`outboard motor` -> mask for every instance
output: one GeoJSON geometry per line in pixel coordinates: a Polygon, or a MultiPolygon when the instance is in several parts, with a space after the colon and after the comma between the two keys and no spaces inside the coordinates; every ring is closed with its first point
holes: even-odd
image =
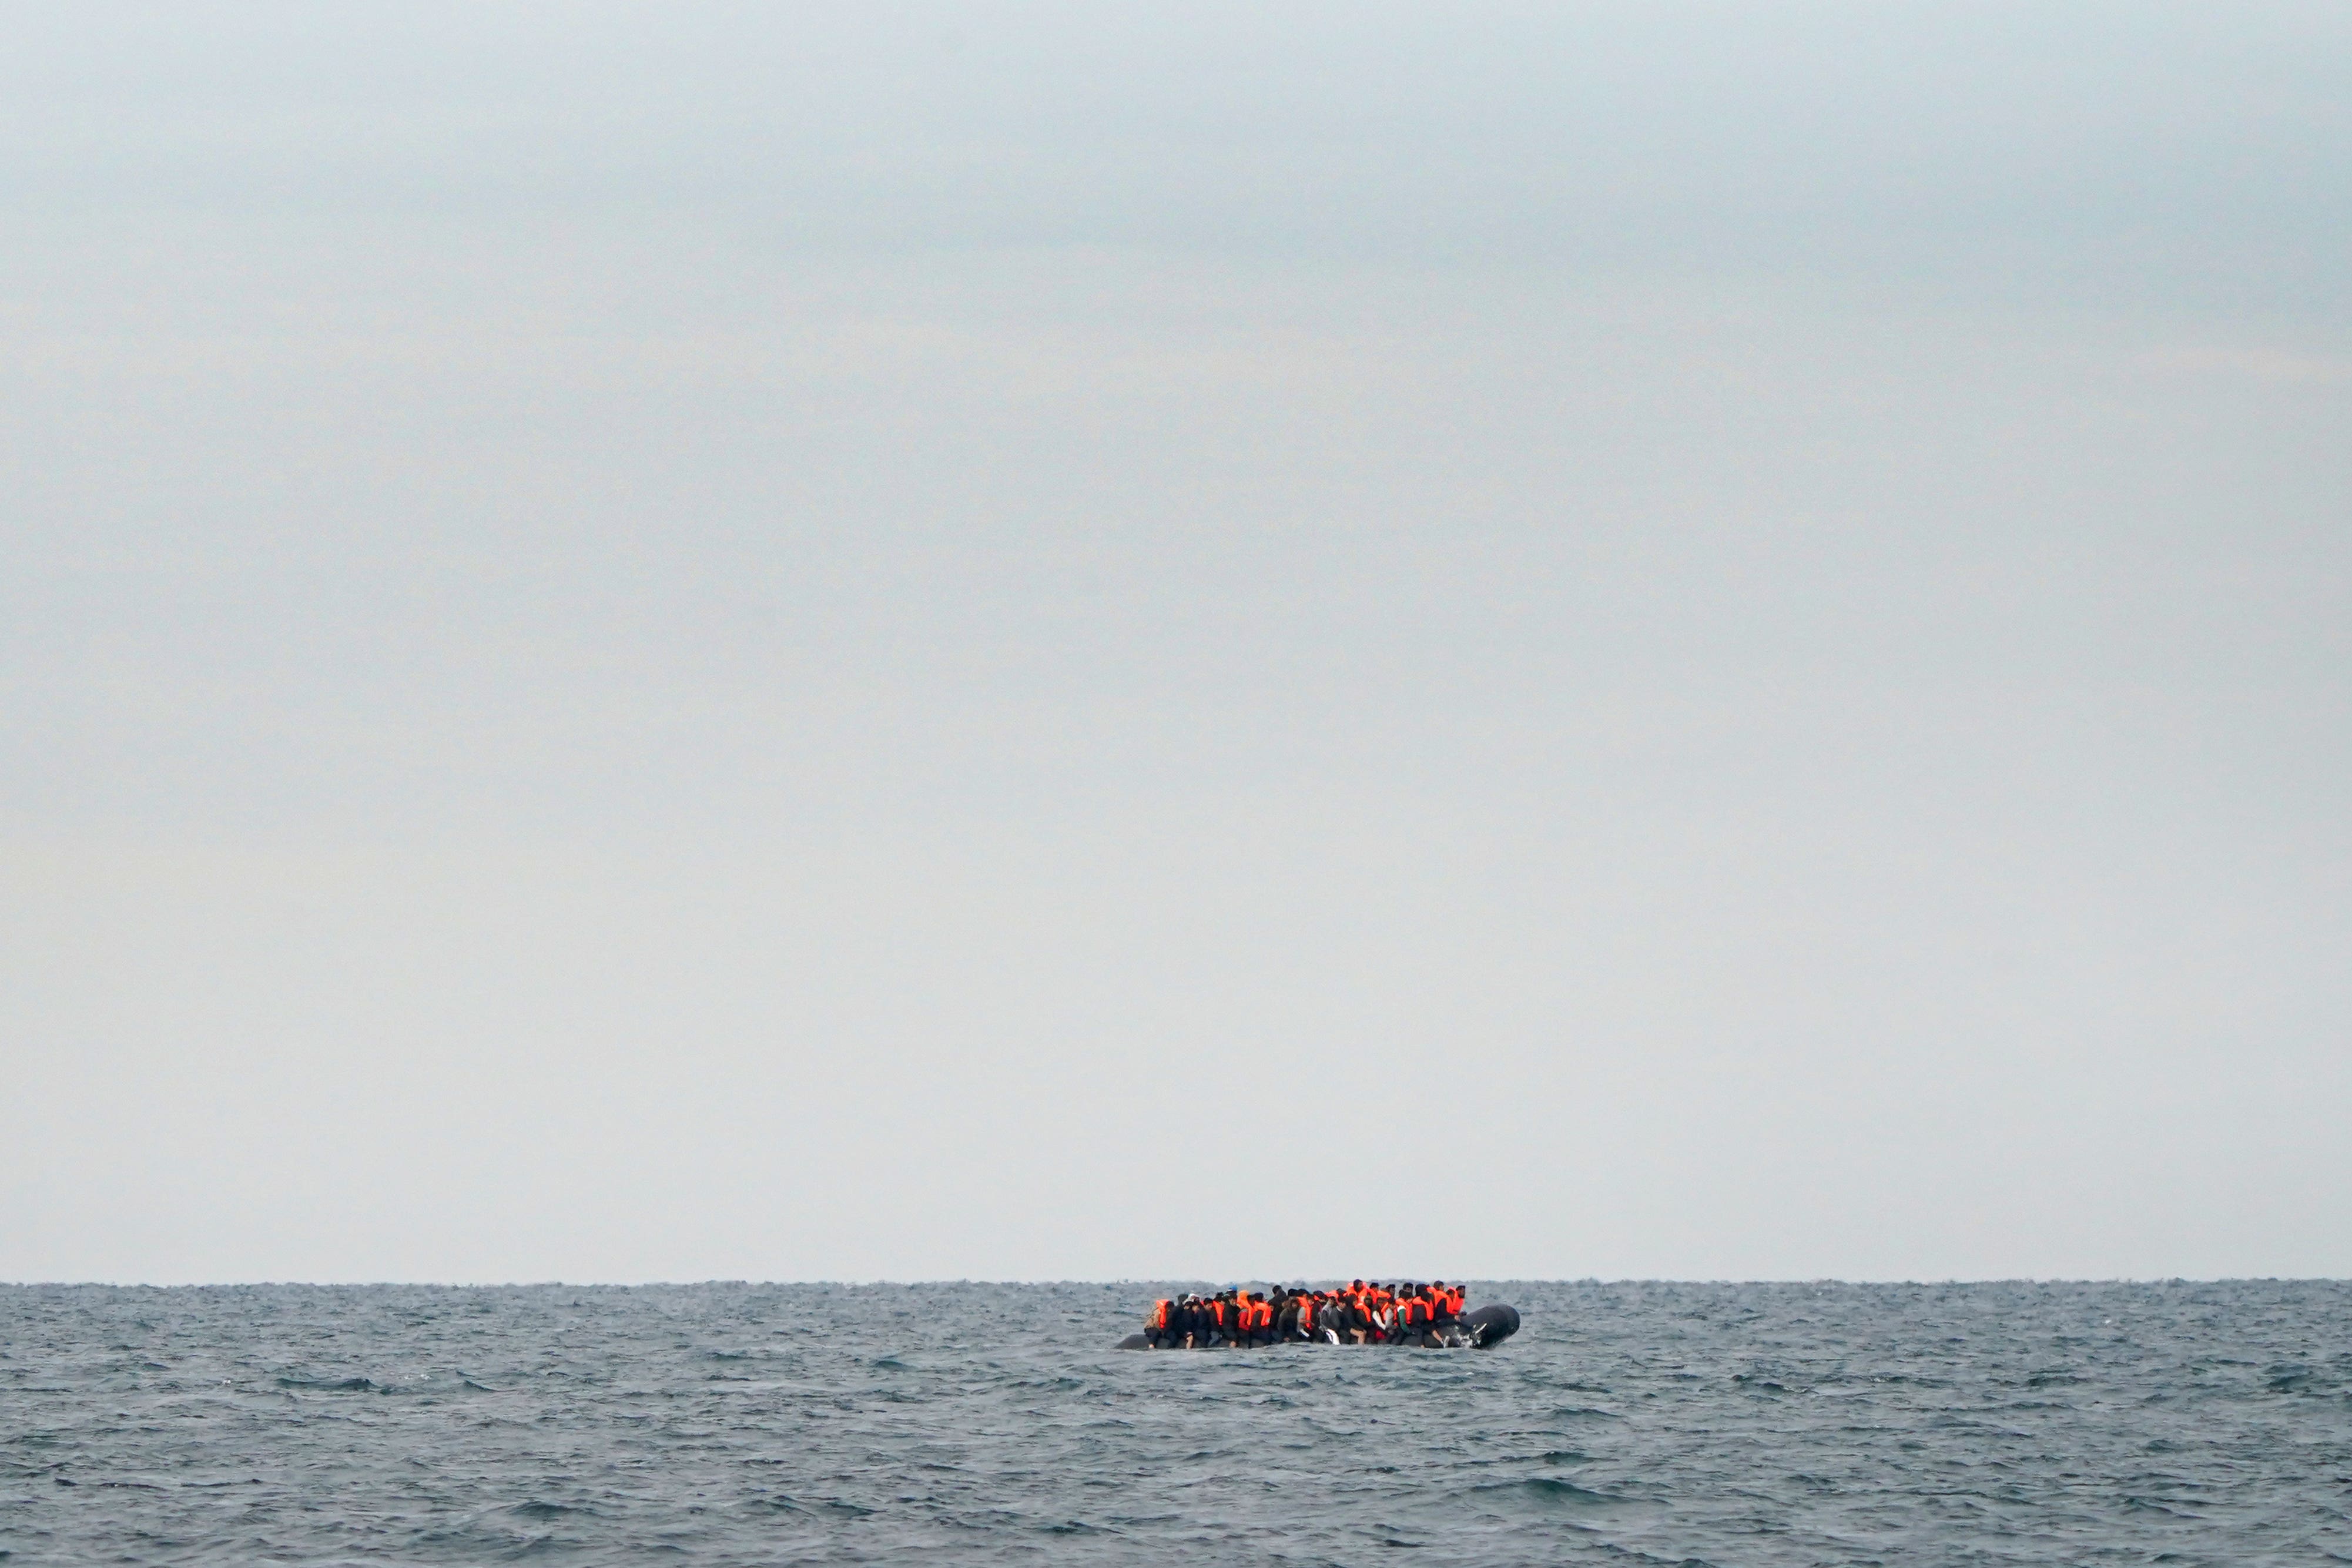
{"type": "Polygon", "coordinates": [[[1490,1348],[1517,1332],[1520,1325],[1519,1316],[1515,1308],[1502,1303],[1482,1307],[1463,1314],[1459,1321],[1461,1330],[1475,1348],[1490,1348]]]}

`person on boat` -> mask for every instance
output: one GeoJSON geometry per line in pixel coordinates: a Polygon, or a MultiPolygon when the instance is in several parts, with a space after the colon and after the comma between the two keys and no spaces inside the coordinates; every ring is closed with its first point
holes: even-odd
{"type": "Polygon", "coordinates": [[[1209,1331],[1209,1321],[1202,1300],[1196,1294],[1187,1294],[1181,1310],[1181,1347],[1188,1349],[1206,1347],[1209,1331]]]}
{"type": "Polygon", "coordinates": [[[1416,1289],[1400,1302],[1397,1310],[1399,1327],[1406,1342],[1425,1342],[1430,1334],[1433,1320],[1433,1306],[1427,1295],[1416,1289]]]}

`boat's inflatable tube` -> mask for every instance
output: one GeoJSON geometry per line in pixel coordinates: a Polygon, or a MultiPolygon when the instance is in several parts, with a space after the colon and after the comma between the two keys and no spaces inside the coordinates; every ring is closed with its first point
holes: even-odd
{"type": "MultiPolygon", "coordinates": [[[[1476,1348],[1490,1348],[1515,1334],[1521,1325],[1517,1309],[1506,1304],[1491,1304],[1463,1314],[1451,1328],[1410,1342],[1431,1348],[1465,1344],[1476,1348]]],[[[1153,1348],[1151,1339],[1142,1332],[1127,1335],[1113,1348],[1123,1351],[1142,1351],[1153,1348]]]]}
{"type": "Polygon", "coordinates": [[[1489,1348],[1517,1332],[1520,1326],[1520,1318],[1515,1308],[1502,1303],[1482,1307],[1464,1314],[1459,1321],[1462,1330],[1477,1348],[1489,1348]]]}

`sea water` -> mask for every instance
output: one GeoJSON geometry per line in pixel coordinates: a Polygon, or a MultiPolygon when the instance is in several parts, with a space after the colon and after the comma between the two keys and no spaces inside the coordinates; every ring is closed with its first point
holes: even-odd
{"type": "Polygon", "coordinates": [[[1525,1330],[1491,1352],[1295,1347],[1243,1352],[1115,1352],[1163,1285],[709,1285],[633,1288],[0,1287],[0,1561],[47,1563],[1393,1563],[1401,1551],[1449,1563],[2312,1563],[2352,1559],[2352,1285],[2270,1281],[2203,1284],[1777,1285],[1478,1283],[1470,1300],[1517,1304],[1525,1330]]]}

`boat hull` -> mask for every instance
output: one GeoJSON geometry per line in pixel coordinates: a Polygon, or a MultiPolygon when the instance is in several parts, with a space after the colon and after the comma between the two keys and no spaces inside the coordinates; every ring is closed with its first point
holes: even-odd
{"type": "MultiPolygon", "coordinates": [[[[1490,1304],[1463,1314],[1454,1326],[1465,1343],[1447,1343],[1433,1336],[1420,1340],[1389,1342],[1423,1348],[1465,1348],[1490,1349],[1515,1334],[1521,1325],[1517,1310],[1507,1304],[1490,1304]]],[[[1126,1352],[1156,1349],[1149,1335],[1139,1332],[1126,1336],[1113,1347],[1126,1352]]],[[[1314,1341],[1293,1341],[1289,1343],[1333,1343],[1319,1338],[1314,1341]]],[[[1213,1348],[1233,1348],[1223,1344],[1213,1348]]]]}

